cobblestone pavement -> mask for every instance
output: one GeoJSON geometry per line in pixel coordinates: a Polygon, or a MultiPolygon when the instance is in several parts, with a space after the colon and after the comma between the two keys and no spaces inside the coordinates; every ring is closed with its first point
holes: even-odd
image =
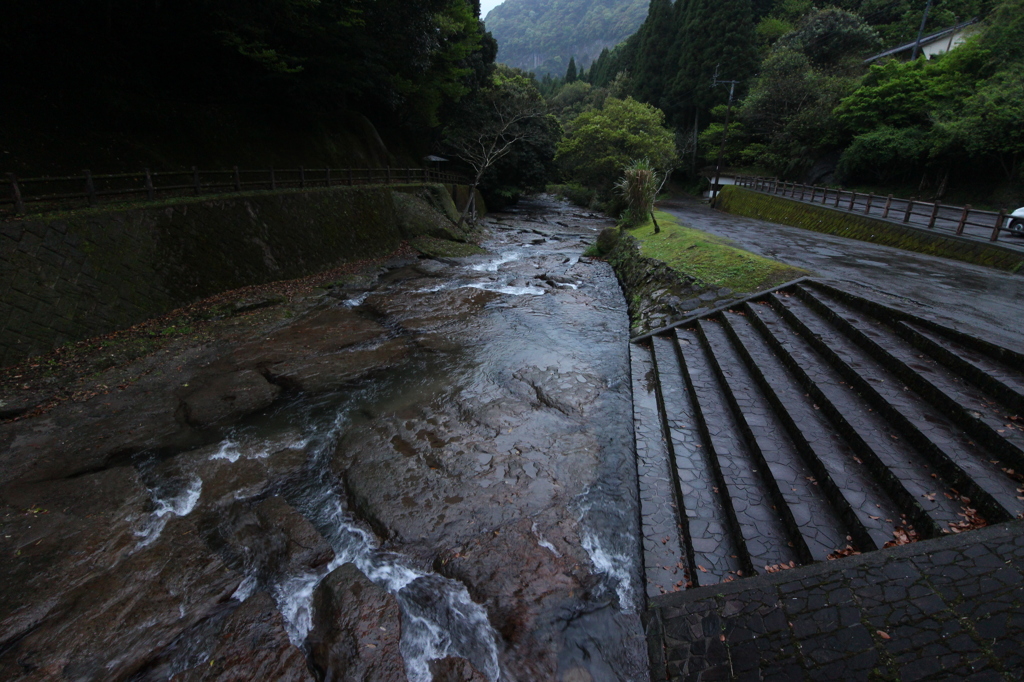
{"type": "MultiPolygon", "coordinates": [[[[936,320],[965,332],[977,334],[1016,350],[1024,351],[1020,305],[1024,298],[1024,276],[970,264],[738,216],[712,210],[705,203],[690,199],[660,202],[658,207],[679,218],[682,224],[730,239],[740,248],[810,270],[854,292],[881,298],[889,305],[936,320]]],[[[1024,239],[1007,237],[1007,241],[1024,243],[1024,239]]]]}
{"type": "Polygon", "coordinates": [[[1024,680],[1024,522],[1014,521],[960,535],[926,541],[725,584],[656,597],[646,618],[654,680],[899,680],[903,682],[950,680],[990,681],[1024,680]]]}

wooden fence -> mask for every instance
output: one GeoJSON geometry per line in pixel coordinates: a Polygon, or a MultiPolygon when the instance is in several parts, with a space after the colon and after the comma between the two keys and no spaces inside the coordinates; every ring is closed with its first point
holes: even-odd
{"type": "Polygon", "coordinates": [[[18,178],[13,174],[6,175],[9,196],[0,198],[0,211],[20,215],[28,213],[96,205],[102,202],[132,201],[141,198],[152,200],[183,196],[283,189],[382,184],[421,183],[469,184],[466,177],[453,173],[424,168],[345,168],[240,170],[237,166],[230,170],[200,170],[195,167],[188,171],[150,172],[148,168],[139,173],[117,174],[93,174],[87,170],[78,176],[18,178]]]}
{"type": "Polygon", "coordinates": [[[749,177],[738,178],[736,184],[753,190],[820,204],[836,209],[897,221],[907,224],[923,225],[930,229],[940,228],[953,231],[957,235],[964,235],[970,227],[975,229],[975,234],[970,236],[987,236],[989,241],[998,241],[1000,231],[1009,231],[1006,209],[997,212],[974,209],[970,205],[962,206],[945,205],[938,201],[928,202],[915,199],[895,199],[891,194],[887,196],[861,193],[833,188],[780,181],[774,178],[749,177]]]}

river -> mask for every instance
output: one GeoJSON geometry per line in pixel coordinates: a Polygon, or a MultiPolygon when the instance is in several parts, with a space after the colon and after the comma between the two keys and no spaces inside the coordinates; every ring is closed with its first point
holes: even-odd
{"type": "Polygon", "coordinates": [[[591,680],[647,680],[646,646],[640,622],[643,595],[625,302],[609,265],[580,256],[606,221],[543,196],[487,219],[486,255],[458,259],[398,258],[374,275],[305,300],[299,313],[259,329],[257,339],[238,336],[180,352],[183,385],[235,386],[231,404],[268,389],[255,378],[238,378],[258,369],[274,393],[237,418],[202,424],[193,393],[177,400],[175,424],[157,428],[143,422],[171,419],[155,408],[158,379],[125,389],[116,404],[134,414],[133,428],[111,427],[111,403],[76,408],[16,424],[5,434],[9,457],[55,449],[41,464],[20,464],[1,491],[11,536],[14,581],[1,596],[0,669],[5,679],[222,679],[209,674],[234,660],[236,674],[322,679],[360,668],[371,679],[591,680]],[[379,603],[397,605],[401,665],[379,659],[395,653],[394,640],[378,643],[359,627],[327,622],[329,588],[361,594],[338,577],[344,573],[377,586],[379,603]],[[103,464],[55,476],[52,470],[78,452],[65,442],[96,437],[103,464]],[[84,527],[74,540],[48,516],[70,489],[77,491],[61,514],[84,527]],[[255,632],[242,607],[262,613],[258,632],[273,646],[245,644],[237,634],[255,632]],[[96,434],[105,425],[111,433],[150,431],[132,445],[96,434]],[[468,660],[473,668],[437,668],[438,660],[454,656],[468,660]]]}

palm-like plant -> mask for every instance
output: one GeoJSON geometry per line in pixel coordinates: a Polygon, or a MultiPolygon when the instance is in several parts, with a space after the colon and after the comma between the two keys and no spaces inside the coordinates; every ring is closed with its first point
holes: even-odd
{"type": "Polygon", "coordinates": [[[634,161],[624,169],[623,175],[615,185],[615,189],[626,199],[628,207],[623,217],[622,223],[624,227],[631,227],[642,224],[646,219],[648,215],[654,220],[655,232],[660,232],[660,228],[654,219],[653,210],[655,199],[662,186],[667,175],[661,177],[656,169],[647,158],[634,161]]]}

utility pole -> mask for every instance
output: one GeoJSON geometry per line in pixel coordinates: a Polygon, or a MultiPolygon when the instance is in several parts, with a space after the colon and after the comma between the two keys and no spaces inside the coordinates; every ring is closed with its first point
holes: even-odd
{"type": "Polygon", "coordinates": [[[917,58],[923,33],[929,13],[931,5],[931,0],[927,0],[926,6],[912,53],[911,61],[913,61],[917,58]]]}
{"type": "Polygon", "coordinates": [[[728,135],[728,130],[735,85],[740,81],[721,81],[717,79],[718,69],[716,66],[716,71],[713,77],[712,87],[722,84],[729,84],[729,96],[724,129],[716,163],[715,178],[712,187],[711,207],[715,207],[719,192],[720,171],[722,159],[728,135]]]}

